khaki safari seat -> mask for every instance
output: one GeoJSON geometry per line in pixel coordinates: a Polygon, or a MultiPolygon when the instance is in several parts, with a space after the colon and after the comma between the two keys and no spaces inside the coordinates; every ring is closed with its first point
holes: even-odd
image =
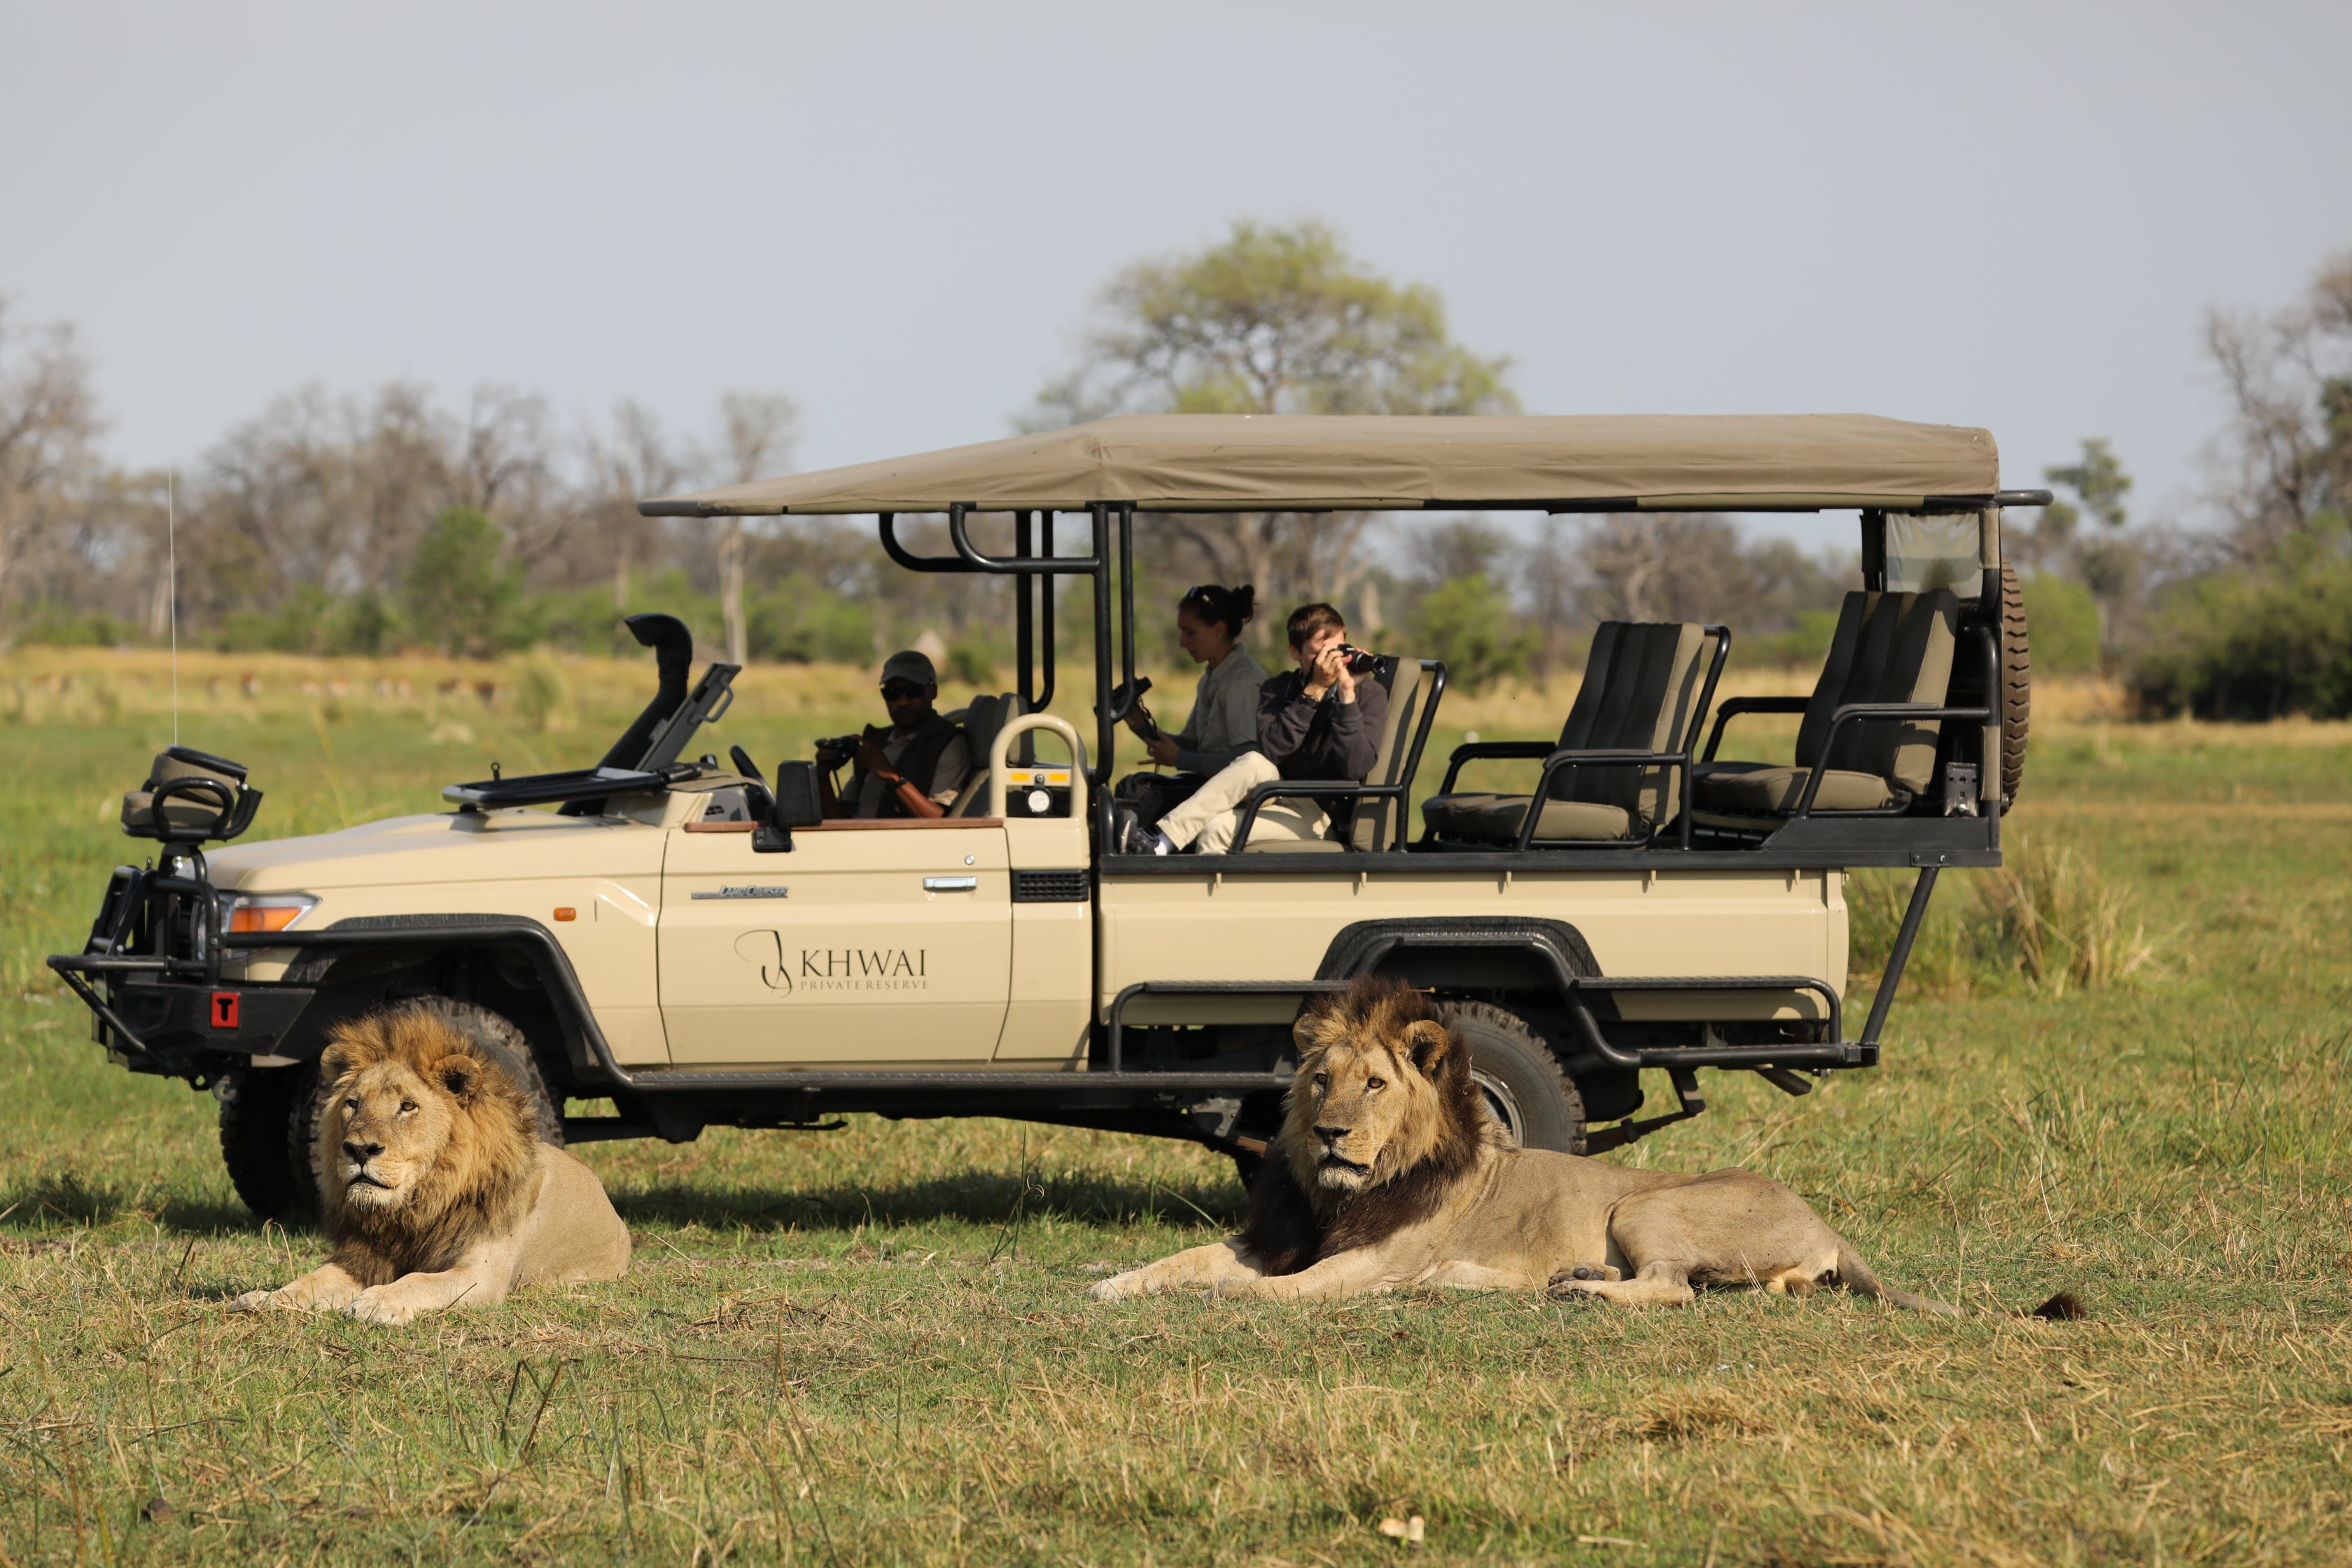
{"type": "MultiPolygon", "coordinates": [[[[1006,723],[1026,712],[1026,705],[1016,693],[998,695],[981,694],[974,697],[965,709],[945,715],[951,721],[960,723],[965,734],[971,771],[946,815],[952,817],[979,817],[986,809],[989,779],[988,763],[994,741],[1006,723]]],[[[1009,761],[1023,761],[1026,758],[1015,757],[1009,761]]]]}
{"type": "MultiPolygon", "coordinates": [[[[1376,656],[1373,676],[1389,694],[1389,703],[1370,772],[1359,787],[1338,782],[1304,787],[1295,798],[1315,802],[1328,810],[1353,796],[1353,817],[1343,837],[1314,840],[1269,839],[1253,844],[1237,833],[1236,840],[1244,853],[1332,853],[1381,850],[1402,846],[1412,782],[1429,728],[1422,716],[1432,713],[1444,690],[1444,665],[1400,656],[1376,656]],[[1381,789],[1389,793],[1368,796],[1354,794],[1357,789],[1381,789]]],[[[1291,785],[1264,785],[1255,794],[1259,799],[1283,798],[1291,785]]]]}
{"type": "Polygon", "coordinates": [[[1546,842],[1645,841],[1677,815],[1691,745],[1701,727],[1728,647],[1727,629],[1688,623],[1612,622],[1597,628],[1582,681],[1556,746],[1538,742],[1475,743],[1455,750],[1444,789],[1423,805],[1425,835],[1437,843],[1489,847],[1546,842]],[[1504,758],[1543,759],[1542,808],[1529,833],[1527,813],[1536,795],[1454,792],[1453,785],[1466,762],[1504,758]]]}
{"type": "Polygon", "coordinates": [[[1804,809],[1807,788],[1817,770],[1821,778],[1809,809],[1828,812],[1901,810],[1928,787],[1937,759],[1941,706],[1948,697],[1957,637],[1958,604],[1952,592],[1941,589],[1919,593],[1855,592],[1846,595],[1820,680],[1808,699],[1736,699],[1723,705],[1693,784],[1696,820],[1702,826],[1754,829],[1804,809]],[[1799,710],[1803,713],[1793,766],[1713,760],[1726,721],[1739,712],[1799,710]],[[1838,710],[1857,705],[1911,705],[1928,710],[1917,717],[1837,718],[1838,710]]]}
{"type": "Polygon", "coordinates": [[[247,769],[242,765],[186,747],[173,745],[158,753],[142,787],[122,796],[120,825],[128,835],[184,843],[236,837],[250,823],[261,794],[246,787],[247,769]]]}

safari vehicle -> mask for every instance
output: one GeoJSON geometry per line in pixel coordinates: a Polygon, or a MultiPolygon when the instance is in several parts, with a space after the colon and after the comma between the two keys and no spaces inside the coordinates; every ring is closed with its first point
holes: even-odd
{"type": "Polygon", "coordinates": [[[446,997],[508,1043],[554,1139],[695,1138],[704,1127],[814,1128],[845,1110],[911,1118],[989,1115],[1193,1139],[1248,1164],[1265,1150],[1295,1058],[1288,1026],[1309,998],[1367,971],[1402,975],[1451,1008],[1492,1109],[1529,1146],[1598,1152],[1702,1111],[1701,1070],[1755,1072],[1795,1096],[1829,1072],[1872,1067],[1907,954],[1943,868],[1997,866],[2026,741],[2026,629],[2001,550],[2001,508],[2047,504],[2046,491],[2002,491],[1989,433],[1866,417],[1244,417],[1142,416],[642,503],[646,515],[874,514],[887,556],[905,570],[1010,581],[1019,684],[964,714],[982,773],[940,820],[820,820],[812,763],[688,755],[725,710],[733,667],[716,663],[690,687],[691,638],[667,616],[630,623],[656,655],[659,693],[594,769],[451,784],[446,812],[207,851],[250,822],[257,799],[234,763],[171,752],[123,808],[126,828],[159,841],[152,864],[117,870],[84,952],[49,961],[96,1014],[96,1037],[122,1066],[215,1090],[226,1160],[242,1195],[264,1215],[303,1206],[318,1052],[333,1022],[400,998],[446,997]],[[1133,536],[1169,512],[1263,510],[1853,511],[1860,517],[1861,575],[1810,698],[1714,700],[1736,627],[1606,624],[1556,742],[1464,744],[1437,770],[1423,752],[1447,689],[1444,664],[1391,646],[1374,670],[1392,698],[1369,782],[1267,784],[1244,807],[1291,795],[1353,807],[1332,838],[1161,858],[1109,853],[1115,729],[1136,689],[1133,536]],[[1892,958],[1859,1031],[1848,1015],[1846,874],[1865,866],[1916,872],[1892,958]],[[1056,583],[1092,595],[1091,733],[1044,710],[1055,696],[1056,583]],[[1802,714],[1793,766],[1742,759],[1742,720],[1802,714]],[[908,517],[943,518],[948,553],[919,553],[899,533],[908,517]],[[1531,793],[1496,793],[1501,763],[1540,769],[1531,793]],[[572,1102],[601,1100],[614,1115],[562,1114],[572,1102]]]}

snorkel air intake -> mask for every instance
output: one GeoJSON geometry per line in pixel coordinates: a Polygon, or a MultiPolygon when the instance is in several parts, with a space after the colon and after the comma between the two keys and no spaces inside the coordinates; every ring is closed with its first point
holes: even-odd
{"type": "Polygon", "coordinates": [[[682,621],[667,614],[647,613],[627,616],[625,624],[638,642],[656,650],[659,684],[656,696],[602,759],[601,767],[633,770],[642,767],[654,732],[678,710],[688,697],[693,647],[691,632],[682,621]]]}

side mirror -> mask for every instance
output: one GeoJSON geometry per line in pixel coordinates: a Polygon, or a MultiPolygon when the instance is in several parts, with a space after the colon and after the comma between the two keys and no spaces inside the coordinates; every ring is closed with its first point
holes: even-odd
{"type": "Polygon", "coordinates": [[[824,820],[818,788],[816,764],[811,761],[784,761],[778,763],[768,820],[754,830],[753,847],[756,852],[789,852],[793,847],[791,829],[815,826],[824,820]]]}

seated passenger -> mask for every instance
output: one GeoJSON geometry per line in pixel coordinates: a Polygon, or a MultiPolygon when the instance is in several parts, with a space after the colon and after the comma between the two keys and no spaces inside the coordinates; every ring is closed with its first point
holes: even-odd
{"type": "MultiPolygon", "coordinates": [[[[1318,603],[1301,607],[1288,618],[1287,638],[1297,670],[1270,679],[1261,687],[1257,712],[1258,751],[1243,754],[1206,782],[1192,798],[1163,816],[1155,829],[1125,814],[1119,818],[1118,852],[1164,855],[1185,849],[1213,855],[1234,849],[1243,804],[1255,787],[1278,780],[1363,782],[1374,763],[1386,715],[1388,693],[1376,680],[1354,668],[1358,655],[1346,646],[1347,626],[1334,606],[1318,603]]],[[[1253,839],[1318,840],[1352,820],[1352,805],[1340,801],[1329,814],[1316,799],[1302,796],[1267,802],[1256,814],[1253,839]]]]}
{"type": "Polygon", "coordinates": [[[1140,704],[1129,715],[1128,723],[1144,740],[1153,763],[1185,773],[1213,774],[1258,745],[1256,705],[1267,674],[1240,645],[1244,628],[1254,616],[1255,591],[1251,584],[1227,588],[1212,584],[1189,587],[1176,609],[1180,645],[1195,663],[1206,666],[1197,684],[1195,701],[1184,728],[1172,738],[1159,731],[1140,704]]]}
{"type": "Polygon", "coordinates": [[[826,817],[889,818],[936,818],[943,816],[972,769],[964,731],[936,712],[937,679],[931,661],[919,651],[905,650],[891,655],[882,668],[880,690],[891,721],[889,727],[868,726],[852,751],[822,742],[818,749],[820,801],[826,817]],[[856,762],[848,784],[836,795],[831,772],[846,761],[856,762]]]}

